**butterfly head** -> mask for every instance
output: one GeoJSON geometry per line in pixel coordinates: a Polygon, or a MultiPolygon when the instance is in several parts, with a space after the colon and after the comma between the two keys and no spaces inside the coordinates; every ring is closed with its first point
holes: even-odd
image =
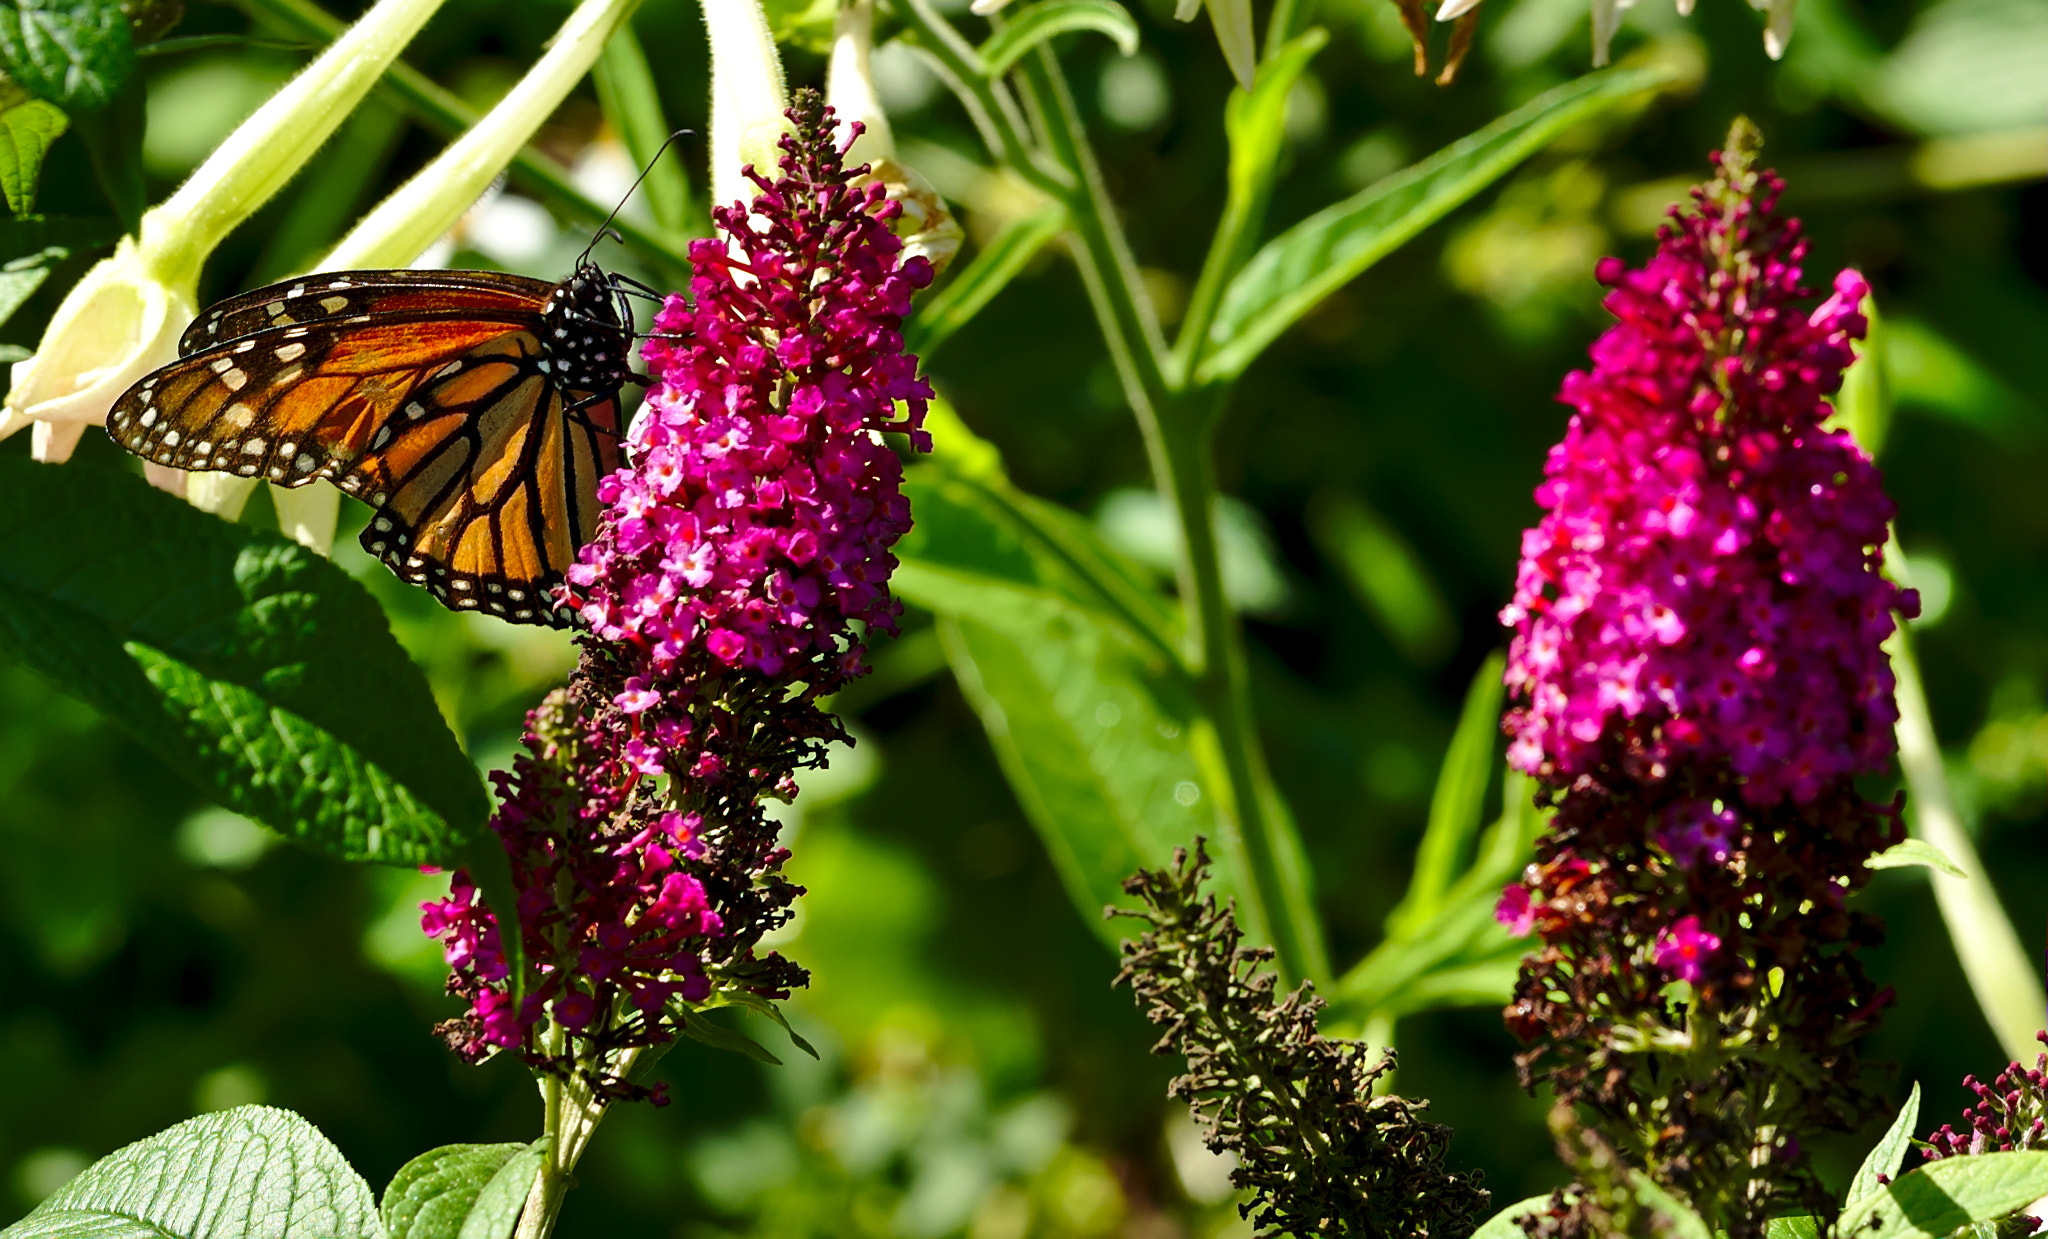
{"type": "Polygon", "coordinates": [[[542,342],[552,366],[555,383],[566,392],[613,393],[624,383],[637,377],[630,365],[632,326],[631,307],[622,299],[610,274],[586,259],[554,290],[541,310],[542,342]]]}

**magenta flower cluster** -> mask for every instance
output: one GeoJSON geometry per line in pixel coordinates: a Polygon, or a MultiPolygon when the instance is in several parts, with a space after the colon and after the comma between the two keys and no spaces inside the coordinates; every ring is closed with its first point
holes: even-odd
{"type": "Polygon", "coordinates": [[[613,516],[569,573],[564,595],[601,639],[645,649],[652,673],[664,676],[697,649],[724,665],[780,676],[791,663],[839,660],[822,675],[859,674],[861,654],[855,623],[892,631],[900,609],[885,588],[896,561],[888,549],[911,525],[898,459],[877,432],[907,431],[914,448],[930,450],[922,422],[931,391],[903,346],[900,327],[913,293],[930,283],[933,268],[922,255],[906,259],[889,223],[902,211],[879,182],[860,185],[841,170],[838,152],[786,139],[782,177],[772,182],[748,169],[761,192],[751,206],[716,207],[712,215],[723,236],[692,243],[694,304],[673,295],[657,315],[645,355],[659,381],[630,435],[633,467],[606,478],[599,489],[613,516]]]}
{"type": "Polygon", "coordinates": [[[422,930],[441,941],[453,992],[470,1001],[470,1014],[447,1031],[457,1051],[474,1060],[494,1049],[520,1048],[544,1015],[575,1034],[621,1011],[637,1031],[615,1039],[620,1047],[663,1039],[653,1034],[670,999],[702,1001],[712,988],[702,961],[707,940],[723,936],[723,918],[712,909],[704,882],[682,866],[705,857],[700,815],[660,810],[633,794],[638,780],[631,759],[620,753],[615,729],[578,717],[566,692],[535,710],[513,771],[493,774],[501,802],[491,824],[510,859],[529,974],[516,1004],[499,929],[467,873],[455,873],[448,898],[423,905],[422,930]]]}
{"type": "Polygon", "coordinates": [[[647,1096],[624,1077],[630,1051],[672,1040],[714,990],[733,1001],[772,1002],[807,980],[803,969],[757,944],[789,919],[799,889],[780,875],[787,856],[763,802],[797,795],[796,769],[822,763],[825,745],[846,735],[817,700],[862,671],[866,630],[892,629],[900,609],[888,594],[892,545],[910,526],[900,464],[881,433],[901,430],[920,451],[930,447],[922,423],[930,393],[900,335],[911,294],[932,278],[927,259],[907,257],[888,225],[901,208],[843,163],[830,112],[812,92],[799,92],[777,179],[748,172],[761,192],[751,202],[714,211],[721,238],[692,244],[694,301],[670,297],[644,350],[658,384],[629,435],[629,466],[599,484],[606,511],[558,598],[586,621],[582,659],[570,685],[531,716],[526,755],[498,783],[502,804],[492,824],[511,862],[524,966],[515,976],[498,924],[466,874],[457,874],[450,898],[426,906],[423,928],[441,942],[467,1013],[442,1032],[467,1057],[515,1047],[537,1068],[581,1076],[605,1097],[647,1096]],[[537,1037],[542,1020],[568,1036],[537,1037]]]}
{"type": "MultiPolygon", "coordinates": [[[[1995,1152],[2048,1148],[2048,1053],[2042,1053],[2032,1069],[2014,1061],[1988,1085],[1968,1075],[1963,1086],[1976,1096],[1978,1102],[1966,1109],[1963,1116],[1965,1131],[1959,1132],[1947,1124],[1930,1137],[1923,1152],[1928,1160],[1995,1152]]],[[[2036,1033],[2036,1040],[2048,1046],[2048,1031],[2036,1033]]]]}
{"type": "Polygon", "coordinates": [[[1606,766],[1653,783],[1677,767],[1727,765],[1750,804],[1808,800],[1839,777],[1879,769],[1892,751],[1893,679],[1879,644],[1914,599],[1878,574],[1891,508],[1872,462],[1846,432],[1821,427],[1865,322],[1856,307],[1868,288],[1853,270],[1836,276],[1832,295],[1807,315],[1795,308],[1806,244],[1791,220],[1760,250],[1739,249],[1730,238],[1768,225],[1777,186],[1726,209],[1710,200],[1677,219],[1644,269],[1627,272],[1617,258],[1599,264],[1608,309],[1620,320],[1592,347],[1593,370],[1569,374],[1559,397],[1576,411],[1535,495],[1545,514],[1525,535],[1515,597],[1501,618],[1514,629],[1509,671],[1511,759],[1516,768],[1559,784],[1606,766]]]}
{"type": "Polygon", "coordinates": [[[1904,837],[1898,807],[1866,801],[1853,776],[1880,771],[1893,751],[1893,679],[1881,643],[1917,601],[1878,571],[1892,511],[1874,465],[1847,433],[1824,427],[1863,321],[1864,280],[1846,271],[1810,312],[1800,282],[1806,247],[1797,222],[1775,214],[1782,183],[1753,164],[1759,135],[1738,121],[1715,178],[1672,214],[1653,257],[1638,271],[1609,258],[1596,269],[1617,322],[1592,347],[1592,369],[1567,376],[1560,396],[1575,412],[1548,459],[1510,606],[1510,758],[1554,810],[1521,881],[1503,891],[1495,916],[1514,935],[1535,935],[1505,1014],[1524,1086],[1548,1082],[1571,1133],[1558,1136],[1586,1192],[1531,1236],[1635,1233],[1628,1173],[1646,1173],[1739,1239],[1761,1239],[1768,1218],[1816,1208],[1827,1196],[1792,1132],[1853,1129],[1872,1102],[1856,1082],[1854,1040],[1876,1023],[1889,995],[1870,981],[1854,949],[1880,939],[1876,920],[1849,907],[1875,853],[1904,837]],[[1727,1059],[1677,1051],[1701,1039],[1769,1048],[1727,1059]]]}

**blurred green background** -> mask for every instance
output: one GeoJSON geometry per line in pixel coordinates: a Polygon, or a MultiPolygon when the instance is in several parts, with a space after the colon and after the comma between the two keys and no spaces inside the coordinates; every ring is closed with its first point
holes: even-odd
{"type": "MultiPolygon", "coordinates": [[[[1871,277],[1887,317],[1886,376],[1898,409],[1882,457],[1926,614],[1919,624],[1933,710],[1978,843],[2024,937],[2048,919],[2048,571],[2048,417],[2038,373],[2048,336],[2048,10],[2043,0],[1805,0],[1784,62],[1763,56],[1758,15],[1736,0],[1704,0],[1691,19],[1645,0],[1615,44],[1689,66],[1686,85],[1636,114],[1574,133],[1330,301],[1259,363],[1235,396],[1222,442],[1231,580],[1250,629],[1265,744],[1308,842],[1339,967],[1370,949],[1401,891],[1466,681],[1492,649],[1543,454],[1566,420],[1551,393],[1604,324],[1591,265],[1606,252],[1641,259],[1656,221],[1741,111],[1757,119],[1814,239],[1814,283],[1851,262],[1871,277]]],[[[824,1056],[772,1069],[690,1044],[664,1061],[676,1104],[608,1118],[564,1215],[564,1236],[1243,1236],[1221,1174],[1162,1087],[1171,1070],[1126,996],[1108,989],[1115,961],[1075,914],[940,657],[926,618],[913,613],[868,680],[841,697],[860,744],[812,780],[788,822],[806,897],[786,949],[816,972],[792,1015],[824,1056]]],[[[206,804],[121,734],[0,651],[0,1062],[0,1221],[12,1220],[93,1158],[199,1111],[259,1100],[304,1113],[377,1185],[414,1154],[443,1142],[530,1139],[538,1121],[531,1086],[516,1064],[463,1068],[427,1032],[452,1010],[415,912],[434,880],[317,860],[206,804]]],[[[1027,489],[1085,512],[1138,560],[1171,558],[1137,438],[1070,264],[1052,251],[934,358],[928,372],[1027,489]]],[[[1449,90],[1411,77],[1407,41],[1387,0],[1321,0],[1316,16],[1335,36],[1289,104],[1290,165],[1273,216],[1282,226],[1444,144],[1590,64],[1585,0],[1486,0],[1477,50],[1449,90]]],[[[1221,105],[1231,84],[1206,25],[1173,24],[1167,0],[1142,0],[1146,50],[1128,60],[1082,37],[1061,44],[1148,280],[1169,316],[1190,285],[1222,194],[1221,105]]],[[[1893,1099],[1921,1080],[1934,1126],[1963,1105],[1962,1074],[1994,1072],[2001,1057],[1959,974],[1920,870],[1884,872],[1868,897],[1892,928],[1871,966],[1899,999],[1868,1052],[1890,1069],[1893,1099]]],[[[1483,1168],[1501,1204],[1556,1183],[1539,1101],[1520,1094],[1496,1011],[1480,1009],[1403,1020],[1400,1086],[1457,1128],[1452,1162],[1483,1168]]],[[[377,591],[481,766],[505,759],[524,711],[570,664],[567,638],[446,613],[366,560],[345,531],[337,558],[377,591]]],[[[147,167],[160,196],[310,52],[234,6],[194,2],[178,35],[253,36],[148,57],[147,167]]],[[[215,255],[203,294],[216,297],[296,269],[438,146],[381,102],[350,121],[332,152],[215,255]]],[[[960,206],[972,236],[987,236],[1018,208],[1014,189],[981,171],[967,118],[911,55],[885,48],[876,65],[905,157],[960,206]]],[[[449,0],[407,59],[475,104],[513,82],[569,8],[552,0],[449,0]]],[[[509,193],[471,215],[445,262],[558,273],[585,238],[509,193]]],[[[704,127],[705,50],[694,4],[650,0],[636,21],[673,123],[704,127]]],[[[633,172],[588,87],[542,135],[598,198],[616,197],[633,172]]],[[[51,215],[106,216],[76,137],[53,151],[39,203],[51,215]]],[[[28,346],[82,258],[0,333],[28,346]]],[[[793,82],[821,80],[816,47],[788,51],[793,82]]],[[[1860,1143],[1823,1145],[1826,1171],[1844,1181],[1860,1143]]],[[[114,449],[90,437],[84,455],[113,468],[114,449]]]]}

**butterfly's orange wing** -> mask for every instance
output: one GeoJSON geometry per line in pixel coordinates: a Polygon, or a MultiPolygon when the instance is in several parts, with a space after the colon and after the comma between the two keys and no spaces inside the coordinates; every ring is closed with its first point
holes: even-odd
{"type": "Polygon", "coordinates": [[[616,397],[569,412],[535,332],[537,307],[553,286],[488,272],[451,280],[446,272],[330,273],[232,298],[207,312],[185,336],[192,354],[139,382],[114,406],[107,428],[121,446],[155,463],[186,469],[224,471],[292,487],[327,478],[375,508],[362,542],[405,579],[426,585],[449,607],[483,609],[519,622],[565,623],[547,596],[597,524],[596,480],[621,464],[616,397]]]}

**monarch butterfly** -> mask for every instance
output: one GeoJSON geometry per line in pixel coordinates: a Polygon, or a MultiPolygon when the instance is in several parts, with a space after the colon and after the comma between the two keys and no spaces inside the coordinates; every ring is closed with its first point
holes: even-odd
{"type": "Polygon", "coordinates": [[[496,271],[369,270],[322,273],[241,294],[209,307],[179,340],[180,360],[141,379],[111,409],[108,432],[124,449],[160,465],[257,477],[288,488],[327,478],[374,509],[361,543],[403,579],[426,587],[450,609],[480,609],[515,622],[568,625],[570,615],[553,607],[551,592],[598,524],[597,482],[622,464],[618,395],[625,382],[647,382],[627,364],[633,319],[627,291],[638,283],[602,270],[585,255],[560,285],[496,271]]]}

